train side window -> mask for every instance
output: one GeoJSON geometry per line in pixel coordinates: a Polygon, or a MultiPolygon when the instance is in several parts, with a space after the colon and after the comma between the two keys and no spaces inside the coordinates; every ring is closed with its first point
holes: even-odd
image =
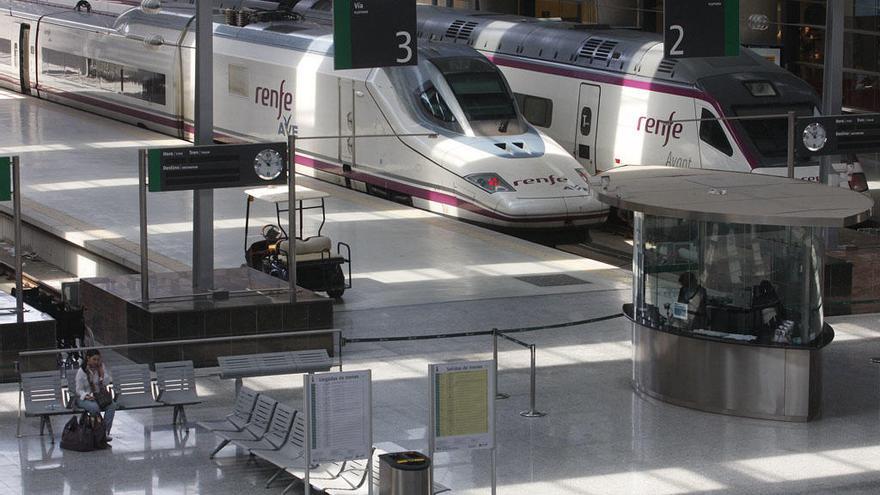
{"type": "Polygon", "coordinates": [[[228,64],[228,90],[229,94],[240,96],[249,97],[250,93],[249,88],[249,73],[247,67],[232,64],[228,64]]]}
{"type": "Polygon", "coordinates": [[[145,70],[128,67],[122,67],[122,73],[121,92],[126,96],[133,97],[145,101],[162,105],[165,105],[165,75],[145,70]]]}
{"type": "Polygon", "coordinates": [[[12,65],[12,58],[11,41],[7,39],[0,38],[0,64],[8,65],[12,65]]]}
{"type": "Polygon", "coordinates": [[[551,126],[553,102],[549,99],[535,96],[518,93],[514,93],[515,98],[524,118],[534,126],[547,128],[551,126]]]}
{"type": "Polygon", "coordinates": [[[116,92],[122,89],[121,85],[123,73],[123,66],[95,59],[88,59],[87,80],[87,84],[93,87],[103,89],[103,90],[116,92]]]}
{"type": "Polygon", "coordinates": [[[87,59],[77,55],[47,48],[42,48],[42,73],[58,77],[63,77],[71,79],[76,79],[87,74],[87,59]]]}
{"type": "Polygon", "coordinates": [[[733,149],[722,128],[719,122],[713,114],[704,108],[701,115],[701,119],[713,119],[700,121],[700,140],[715,148],[728,156],[733,156],[733,149]]]}

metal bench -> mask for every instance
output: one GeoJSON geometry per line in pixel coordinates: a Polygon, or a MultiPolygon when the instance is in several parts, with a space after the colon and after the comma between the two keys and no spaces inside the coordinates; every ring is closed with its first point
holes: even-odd
{"type": "Polygon", "coordinates": [[[50,417],[56,415],[66,414],[70,412],[65,406],[60,375],[58,371],[47,371],[45,372],[31,372],[21,373],[21,378],[19,396],[19,409],[17,431],[17,437],[21,437],[20,427],[21,421],[21,408],[22,396],[24,400],[24,412],[26,417],[40,417],[40,435],[44,435],[44,429],[48,429],[51,441],[54,444],[54,434],[50,417]]]}
{"type": "Polygon", "coordinates": [[[221,443],[210,453],[209,458],[213,459],[218,452],[232,441],[252,441],[262,439],[269,430],[276,407],[278,405],[277,401],[265,394],[259,396],[250,421],[242,431],[238,432],[226,432],[218,431],[214,433],[221,438],[221,443]]]}
{"type": "Polygon", "coordinates": [[[268,488],[274,480],[289,468],[304,465],[305,447],[305,426],[304,415],[298,413],[294,419],[289,436],[286,441],[280,449],[268,451],[262,450],[252,450],[252,454],[277,467],[277,471],[266,481],[266,487],[268,488]]]}
{"type": "Polygon", "coordinates": [[[220,379],[235,379],[236,394],[240,390],[243,378],[250,377],[325,371],[329,371],[334,364],[325,349],[278,352],[257,354],[225,356],[220,356],[217,359],[221,370],[220,379]]]}
{"type": "Polygon", "coordinates": [[[158,392],[155,400],[165,405],[174,406],[172,422],[173,425],[182,425],[188,430],[184,406],[201,403],[196,391],[193,363],[192,361],[176,361],[176,362],[155,363],[156,377],[156,384],[158,392]]]}
{"type": "Polygon", "coordinates": [[[256,450],[262,450],[266,451],[277,450],[283,446],[291,431],[293,422],[297,413],[295,409],[286,405],[278,404],[275,409],[269,429],[263,437],[257,440],[232,440],[233,444],[249,451],[256,450]]]}
{"type": "Polygon", "coordinates": [[[129,365],[117,366],[112,369],[113,387],[118,409],[140,409],[166,406],[153,397],[153,389],[151,373],[148,364],[129,365]]]}
{"type": "Polygon", "coordinates": [[[198,425],[212,432],[240,432],[245,428],[250,420],[256,404],[259,394],[249,388],[243,387],[238,392],[232,412],[223,419],[210,421],[203,421],[198,423],[198,425]]]}

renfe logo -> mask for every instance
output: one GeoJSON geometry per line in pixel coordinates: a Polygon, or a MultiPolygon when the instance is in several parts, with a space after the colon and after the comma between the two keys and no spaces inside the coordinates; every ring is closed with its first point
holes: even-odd
{"type": "Polygon", "coordinates": [[[277,119],[281,118],[282,109],[290,113],[293,101],[293,97],[290,92],[286,92],[284,88],[286,80],[282,80],[278,90],[257,86],[255,92],[255,103],[262,106],[277,109],[277,119]]]}
{"type": "Polygon", "coordinates": [[[568,179],[565,177],[556,177],[552,174],[548,177],[544,177],[524,179],[518,179],[514,181],[513,186],[517,186],[521,184],[526,185],[534,184],[547,183],[553,185],[557,183],[567,183],[568,179]]]}
{"type": "Polygon", "coordinates": [[[643,126],[645,134],[651,134],[660,135],[665,137],[663,147],[666,147],[671,137],[676,139],[680,139],[680,135],[683,130],[683,123],[672,123],[675,113],[674,110],[670,115],[668,120],[662,120],[644,116],[639,117],[637,125],[637,130],[641,131],[643,126]]]}

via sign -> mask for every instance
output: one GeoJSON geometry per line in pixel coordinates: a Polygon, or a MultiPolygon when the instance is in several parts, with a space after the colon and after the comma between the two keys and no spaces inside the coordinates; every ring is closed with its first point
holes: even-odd
{"type": "Polygon", "coordinates": [[[416,2],[412,0],[335,0],[333,4],[334,34],[334,66],[335,70],[413,65],[417,64],[416,16],[416,2]]]}
{"type": "Polygon", "coordinates": [[[664,57],[669,58],[682,58],[736,56],[740,50],[739,21],[739,0],[665,0],[664,5],[665,28],[664,33],[664,57]]]}

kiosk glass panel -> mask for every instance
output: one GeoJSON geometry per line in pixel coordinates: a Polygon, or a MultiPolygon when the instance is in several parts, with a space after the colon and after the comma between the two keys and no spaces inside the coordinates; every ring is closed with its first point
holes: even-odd
{"type": "Polygon", "coordinates": [[[823,328],[821,289],[823,246],[819,228],[725,224],[662,217],[637,213],[635,218],[634,269],[637,277],[634,286],[635,317],[638,323],[659,330],[689,334],[693,336],[767,345],[796,346],[821,345],[819,337],[823,328]]]}

